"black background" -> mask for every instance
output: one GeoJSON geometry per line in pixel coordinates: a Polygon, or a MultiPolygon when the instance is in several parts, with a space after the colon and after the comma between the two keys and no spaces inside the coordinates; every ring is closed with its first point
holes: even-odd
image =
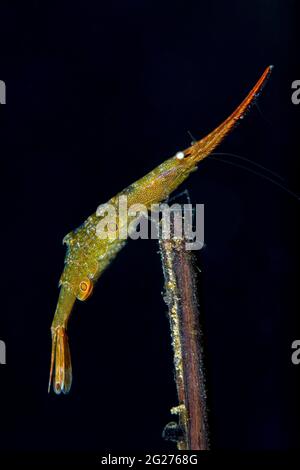
{"type": "MultiPolygon", "coordinates": [[[[67,397],[47,393],[50,353],[50,328],[58,295],[57,283],[62,270],[65,250],[61,242],[64,235],[82,223],[100,204],[159,164],[166,158],[190,144],[189,129],[199,139],[221,122],[242,100],[268,64],[275,64],[273,74],[257,104],[217,151],[239,154],[280,174],[291,191],[300,193],[298,132],[300,108],[291,103],[291,81],[299,79],[298,66],[296,1],[274,0],[185,2],[124,1],[108,2],[1,2],[0,79],[7,83],[7,103],[0,112],[2,249],[0,338],[7,343],[7,366],[0,365],[1,449],[19,451],[86,451],[175,450],[175,445],[162,440],[162,429],[172,418],[168,410],[177,403],[166,308],[161,295],[163,280],[156,241],[130,241],[100,280],[90,301],[76,305],[69,328],[74,374],[73,388],[67,397]]],[[[271,182],[238,167],[207,159],[185,184],[193,203],[205,203],[205,248],[196,256],[203,272],[200,278],[201,310],[205,331],[211,448],[247,450],[290,449],[299,447],[299,368],[291,363],[291,342],[300,338],[299,315],[299,201],[271,182]]]]}

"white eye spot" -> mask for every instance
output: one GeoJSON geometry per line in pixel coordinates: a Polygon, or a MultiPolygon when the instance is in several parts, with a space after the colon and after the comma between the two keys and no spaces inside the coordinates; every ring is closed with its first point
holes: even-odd
{"type": "Polygon", "coordinates": [[[179,161],[180,160],[184,159],[185,155],[184,156],[184,152],[178,152],[176,153],[176,157],[179,161]]]}

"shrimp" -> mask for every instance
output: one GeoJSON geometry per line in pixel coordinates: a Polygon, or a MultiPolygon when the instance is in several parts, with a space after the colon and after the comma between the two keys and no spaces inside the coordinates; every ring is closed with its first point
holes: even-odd
{"type": "MultiPolygon", "coordinates": [[[[59,282],[60,293],[51,329],[52,339],[52,346],[49,385],[48,391],[50,391],[52,381],[55,394],[67,394],[70,390],[72,382],[72,371],[71,358],[67,334],[67,327],[69,318],[76,299],[83,301],[89,298],[93,291],[94,285],[102,273],[125,244],[127,240],[120,237],[108,237],[103,239],[98,237],[96,228],[100,218],[95,212],[77,229],[69,233],[63,240],[67,247],[64,269],[59,282]]],[[[152,204],[159,203],[167,198],[182,182],[186,180],[190,173],[197,169],[197,164],[213,151],[240,119],[244,117],[250,106],[261,91],[269,76],[273,67],[269,66],[244,100],[225,121],[205,137],[194,143],[187,149],[178,153],[165,161],[145,176],[124,190],[107,202],[116,208],[120,196],[127,196],[128,205],[139,203],[144,204],[148,210],[152,204]]],[[[122,223],[119,215],[115,230],[118,234],[122,223]]]]}

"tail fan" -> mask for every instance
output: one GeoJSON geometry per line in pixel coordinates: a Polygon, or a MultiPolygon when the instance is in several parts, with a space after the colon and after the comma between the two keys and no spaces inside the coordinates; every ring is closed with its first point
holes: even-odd
{"type": "Polygon", "coordinates": [[[48,392],[50,392],[51,384],[53,381],[53,389],[56,394],[68,394],[70,390],[72,382],[72,370],[70,350],[68,340],[67,332],[65,327],[59,326],[52,330],[52,345],[51,362],[49,384],[48,388],[48,392]]]}

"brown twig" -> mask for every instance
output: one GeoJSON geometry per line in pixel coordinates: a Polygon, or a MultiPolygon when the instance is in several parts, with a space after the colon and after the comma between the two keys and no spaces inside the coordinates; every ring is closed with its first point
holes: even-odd
{"type": "Polygon", "coordinates": [[[186,239],[174,237],[174,225],[171,224],[171,238],[163,239],[162,232],[160,233],[159,244],[165,280],[165,293],[164,298],[168,306],[168,313],[170,325],[174,357],[175,376],[179,405],[170,411],[178,416],[177,433],[175,423],[170,423],[165,430],[165,436],[177,441],[178,450],[205,450],[209,448],[206,403],[206,397],[201,345],[200,341],[201,337],[198,306],[195,267],[195,259],[193,253],[186,249],[186,239]],[[169,437],[172,431],[173,437],[169,437]]]}

